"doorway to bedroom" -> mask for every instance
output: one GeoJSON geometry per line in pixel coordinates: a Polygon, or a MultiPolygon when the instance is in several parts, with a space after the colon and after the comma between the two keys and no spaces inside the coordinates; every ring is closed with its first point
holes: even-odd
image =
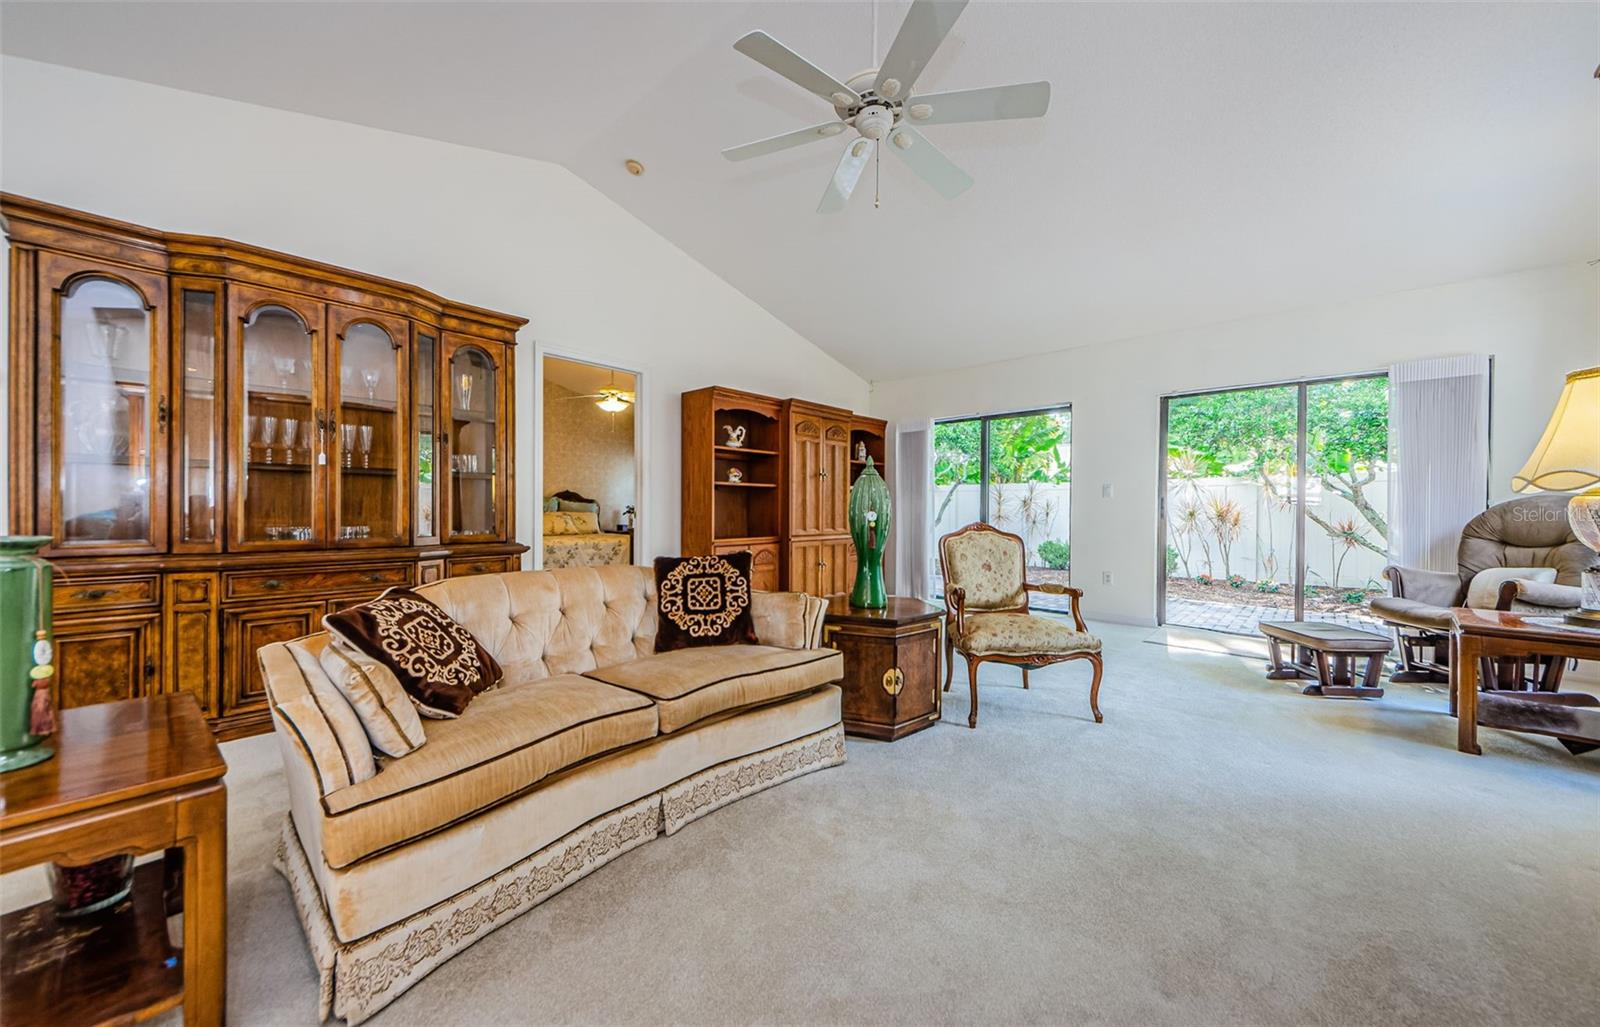
{"type": "Polygon", "coordinates": [[[547,354],[542,360],[542,568],[634,564],[639,477],[636,417],[638,376],[627,370],[547,354]]]}

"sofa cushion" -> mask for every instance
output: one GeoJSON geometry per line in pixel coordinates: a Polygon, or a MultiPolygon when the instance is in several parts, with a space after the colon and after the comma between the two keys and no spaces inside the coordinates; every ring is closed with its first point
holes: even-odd
{"type": "Polygon", "coordinates": [[[428,599],[405,587],[391,588],[371,602],[324,616],[322,625],[341,642],[388,667],[404,689],[421,707],[447,715],[459,715],[475,695],[499,683],[503,670],[472,633],[428,599]]]}
{"type": "Polygon", "coordinates": [[[590,671],[585,676],[654,699],[658,709],[660,731],[664,734],[676,731],[723,712],[800,694],[843,678],[843,654],[830,649],[788,649],[756,645],[741,645],[680,649],[590,671]]]}
{"type": "Polygon", "coordinates": [[[746,552],[685,557],[656,557],[654,567],[659,614],[655,650],[660,652],[690,647],[751,644],[757,641],[751,609],[751,581],[752,553],[746,552]]]}
{"type": "Polygon", "coordinates": [[[404,756],[418,748],[426,741],[417,706],[388,667],[325,632],[318,656],[320,668],[356,714],[372,747],[391,757],[404,756]]]}
{"type": "Polygon", "coordinates": [[[576,675],[562,675],[505,686],[478,696],[459,718],[431,723],[427,744],[404,758],[390,763],[375,777],[324,796],[323,849],[330,866],[339,867],[443,827],[520,794],[549,775],[594,756],[654,737],[657,732],[657,712],[648,697],[576,675]]]}

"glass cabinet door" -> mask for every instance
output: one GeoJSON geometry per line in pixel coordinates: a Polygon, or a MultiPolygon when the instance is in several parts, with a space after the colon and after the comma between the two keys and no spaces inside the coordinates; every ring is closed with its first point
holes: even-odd
{"type": "Polygon", "coordinates": [[[439,428],[434,421],[438,391],[438,339],[431,331],[418,327],[413,354],[413,376],[415,459],[415,541],[419,544],[437,542],[440,530],[438,516],[439,503],[435,487],[435,458],[439,428]]]}
{"type": "Polygon", "coordinates": [[[172,515],[175,550],[214,551],[220,539],[220,474],[222,467],[223,403],[218,391],[222,363],[220,287],[212,283],[176,281],[175,286],[179,341],[173,393],[176,487],[172,515]]]}
{"type": "Polygon", "coordinates": [[[339,545],[396,544],[404,541],[408,503],[405,486],[409,483],[408,438],[405,426],[406,356],[404,344],[408,327],[405,321],[342,308],[330,309],[330,334],[335,341],[329,385],[332,413],[327,426],[334,487],[332,538],[339,545]]]}
{"type": "Polygon", "coordinates": [[[450,415],[447,444],[450,468],[448,539],[487,540],[503,537],[504,479],[500,462],[503,440],[504,383],[503,350],[497,346],[470,341],[447,340],[448,365],[444,389],[450,415]]]}
{"type": "Polygon", "coordinates": [[[323,313],[319,305],[254,289],[236,289],[229,298],[237,327],[235,357],[240,398],[233,451],[239,469],[233,535],[236,548],[303,548],[322,538],[320,482],[327,452],[324,447],[325,417],[319,420],[321,392],[317,385],[322,367],[317,341],[323,313]]]}
{"type": "Polygon", "coordinates": [[[55,282],[50,310],[44,313],[50,346],[40,391],[41,422],[50,426],[49,459],[40,461],[39,499],[41,524],[55,539],[53,548],[135,552],[161,551],[166,545],[164,485],[166,437],[170,412],[165,391],[165,281],[156,276],[124,271],[103,271],[73,259],[48,256],[40,261],[40,274],[55,282]]]}

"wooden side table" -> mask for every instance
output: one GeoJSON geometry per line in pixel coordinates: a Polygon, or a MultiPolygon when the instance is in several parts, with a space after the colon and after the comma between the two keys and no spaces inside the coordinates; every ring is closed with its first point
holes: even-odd
{"type": "Polygon", "coordinates": [[[188,692],[61,710],[52,759],[0,777],[0,874],[48,861],[79,865],[117,854],[182,853],[183,947],[173,949],[168,936],[161,864],[138,867],[131,896],[114,908],[75,919],[57,919],[51,901],[5,915],[0,931],[7,941],[0,957],[0,999],[7,1023],[127,1023],[145,1019],[182,1004],[184,1027],[221,1024],[224,1014],[226,944],[226,766],[193,694],[188,692]]]}
{"type": "Polygon", "coordinates": [[[1600,633],[1541,622],[1553,619],[1500,611],[1456,608],[1451,610],[1453,625],[1451,636],[1452,654],[1450,673],[1452,709],[1458,718],[1458,751],[1478,755],[1482,752],[1477,740],[1480,669],[1481,658],[1546,656],[1600,661],[1600,633]]]}
{"type": "Polygon", "coordinates": [[[891,596],[885,609],[873,610],[851,607],[844,595],[830,599],[824,623],[824,643],[844,654],[843,719],[846,733],[891,741],[931,726],[941,718],[942,706],[940,688],[944,610],[916,598],[891,596]]]}

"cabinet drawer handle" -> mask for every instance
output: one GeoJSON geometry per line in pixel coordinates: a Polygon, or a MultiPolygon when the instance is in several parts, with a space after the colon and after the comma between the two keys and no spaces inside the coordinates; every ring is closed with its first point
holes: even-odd
{"type": "Polygon", "coordinates": [[[269,579],[262,582],[262,587],[269,590],[276,590],[282,588],[284,584],[280,579],[269,579]]]}
{"type": "Polygon", "coordinates": [[[83,589],[79,590],[73,594],[76,599],[87,601],[93,601],[103,599],[113,594],[111,589],[97,588],[95,589],[83,589]]]}
{"type": "Polygon", "coordinates": [[[154,677],[156,673],[156,664],[152,657],[147,657],[144,663],[144,675],[146,679],[150,679],[154,677]]]}
{"type": "Polygon", "coordinates": [[[158,430],[164,434],[167,430],[170,414],[167,397],[164,395],[159,398],[157,409],[157,416],[158,430]]]}
{"type": "Polygon", "coordinates": [[[366,581],[376,583],[385,580],[385,575],[381,572],[369,572],[366,576],[366,581]]]}

